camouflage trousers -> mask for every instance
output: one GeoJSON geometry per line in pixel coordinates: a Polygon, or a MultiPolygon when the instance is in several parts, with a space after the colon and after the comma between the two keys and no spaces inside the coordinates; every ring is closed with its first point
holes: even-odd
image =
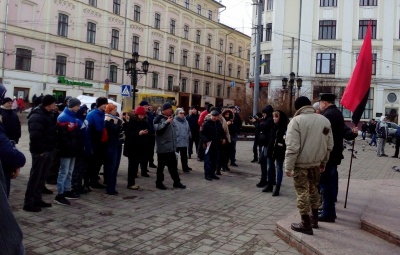
{"type": "Polygon", "coordinates": [[[321,204],[317,186],[319,182],[320,178],[320,167],[302,168],[298,168],[296,167],[293,174],[294,184],[297,195],[297,206],[301,215],[308,215],[312,209],[318,209],[321,204]]]}

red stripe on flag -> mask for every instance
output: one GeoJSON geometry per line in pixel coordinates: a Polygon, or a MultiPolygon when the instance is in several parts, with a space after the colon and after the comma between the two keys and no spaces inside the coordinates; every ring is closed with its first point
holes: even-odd
{"type": "MultiPolygon", "coordinates": [[[[344,92],[343,96],[341,100],[341,104],[346,108],[353,112],[360,106],[360,103],[362,103],[365,96],[368,92],[371,84],[372,70],[372,56],[371,33],[371,22],[370,20],[360,53],[351,77],[344,92]]],[[[365,109],[365,105],[360,107],[363,107],[361,108],[365,109]]]]}

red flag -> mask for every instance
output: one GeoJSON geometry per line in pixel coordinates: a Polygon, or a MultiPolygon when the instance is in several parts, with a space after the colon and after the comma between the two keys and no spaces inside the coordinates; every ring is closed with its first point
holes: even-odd
{"type": "Polygon", "coordinates": [[[346,108],[353,112],[353,117],[352,115],[353,122],[357,125],[365,109],[366,104],[368,99],[371,82],[372,72],[372,56],[371,33],[372,28],[371,26],[371,22],[370,20],[360,53],[351,77],[344,92],[343,96],[341,100],[341,104],[346,108]]]}

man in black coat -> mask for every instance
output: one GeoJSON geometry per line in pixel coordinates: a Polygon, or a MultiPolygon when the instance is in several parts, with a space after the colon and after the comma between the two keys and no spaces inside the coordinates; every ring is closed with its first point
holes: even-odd
{"type": "Polygon", "coordinates": [[[193,143],[195,144],[196,152],[196,154],[198,150],[200,133],[199,128],[200,128],[198,124],[199,115],[197,111],[196,107],[193,106],[189,108],[190,111],[186,118],[190,127],[191,135],[189,139],[189,152],[188,150],[189,157],[190,159],[193,152],[193,143]]]}
{"type": "MultiPolygon", "coordinates": [[[[150,122],[149,129],[149,146],[147,146],[147,157],[146,159],[150,168],[157,168],[157,167],[154,163],[154,159],[155,139],[155,131],[153,123],[155,116],[154,112],[151,110],[149,110],[150,106],[148,102],[144,100],[142,100],[139,104],[139,106],[143,106],[145,108],[147,119],[149,124],[150,122]]],[[[146,170],[146,175],[148,175],[147,172],[149,170],[146,170]]]]}
{"type": "Polygon", "coordinates": [[[320,108],[323,116],[324,116],[330,121],[333,135],[334,145],[324,171],[321,175],[320,184],[323,200],[323,209],[318,220],[325,222],[335,222],[336,213],[335,206],[338,190],[338,165],[340,165],[343,158],[343,139],[350,140],[354,140],[358,134],[358,130],[355,126],[352,130],[345,125],[343,116],[340,110],[335,106],[335,95],[331,93],[320,93],[320,108]]]}
{"type": "Polygon", "coordinates": [[[41,104],[30,112],[28,116],[28,127],[30,138],[29,148],[32,156],[32,166],[25,196],[23,210],[31,212],[40,212],[42,207],[51,207],[51,203],[47,203],[42,200],[42,190],[45,184],[46,173],[51,166],[56,146],[56,124],[54,121],[53,110],[56,106],[56,99],[51,95],[45,95],[42,100],[41,104]]]}
{"type": "Polygon", "coordinates": [[[233,166],[238,166],[236,163],[236,145],[238,137],[239,132],[240,133],[242,126],[242,121],[239,114],[240,110],[241,109],[237,106],[230,106],[229,109],[232,110],[233,114],[234,115],[232,128],[230,129],[231,143],[230,149],[231,149],[229,157],[231,162],[230,165],[233,166]]]}

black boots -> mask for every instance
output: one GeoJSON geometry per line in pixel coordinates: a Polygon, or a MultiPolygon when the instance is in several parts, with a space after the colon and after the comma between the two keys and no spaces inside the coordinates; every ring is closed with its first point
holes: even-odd
{"type": "Polygon", "coordinates": [[[259,183],[255,185],[259,188],[265,188],[263,187],[267,186],[268,182],[262,179],[261,179],[259,183]]]}
{"type": "Polygon", "coordinates": [[[311,226],[311,220],[309,215],[301,215],[302,222],[300,223],[292,223],[291,225],[291,229],[297,232],[299,232],[310,235],[313,235],[313,230],[311,226]]]}
{"type": "Polygon", "coordinates": [[[316,229],[317,227],[318,229],[318,209],[312,209],[311,223],[311,227],[316,229]]]}
{"type": "Polygon", "coordinates": [[[272,196],[279,196],[280,188],[281,185],[279,184],[277,184],[273,193],[272,196]]]}
{"type": "Polygon", "coordinates": [[[263,192],[272,192],[273,191],[273,187],[274,185],[269,183],[268,184],[262,191],[263,192]]]}

